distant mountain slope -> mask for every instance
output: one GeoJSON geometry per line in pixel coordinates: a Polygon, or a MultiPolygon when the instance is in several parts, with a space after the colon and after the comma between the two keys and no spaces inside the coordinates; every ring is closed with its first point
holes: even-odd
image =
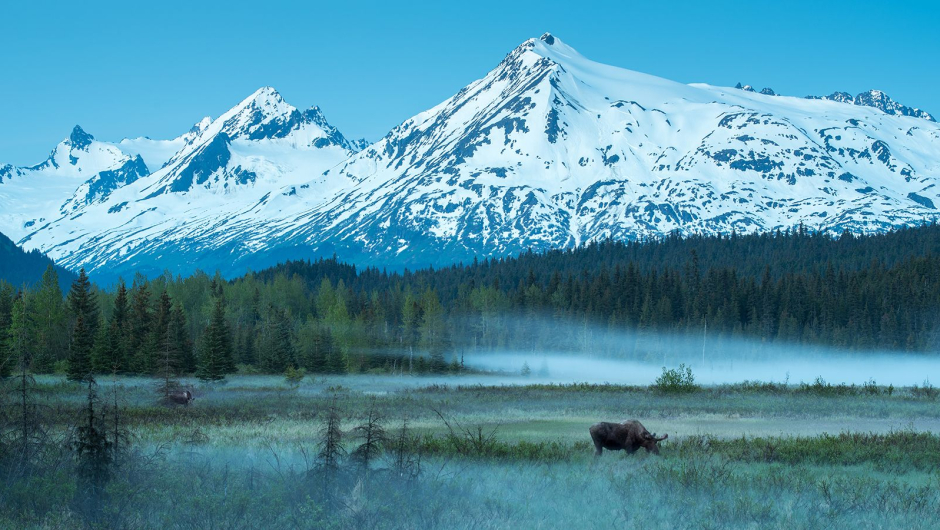
{"type": "Polygon", "coordinates": [[[471,84],[445,102],[403,123],[380,141],[328,173],[348,180],[346,190],[295,228],[301,242],[349,251],[346,256],[358,262],[446,263],[447,259],[514,254],[525,250],[566,247],[608,238],[627,240],[667,234],[675,230],[685,234],[763,231],[805,224],[810,230],[875,232],[937,218],[940,167],[940,126],[929,120],[888,114],[868,106],[767,95],[699,84],[687,85],[591,62],[550,34],[524,42],[484,78],[471,84]]]}
{"type": "MultiPolygon", "coordinates": [[[[807,99],[702,84],[687,85],[590,61],[551,34],[523,42],[491,71],[444,102],[403,122],[377,143],[364,148],[328,124],[317,107],[302,111],[286,103],[273,88],[263,87],[223,115],[164,145],[139,139],[118,144],[132,164],[124,171],[109,170],[102,186],[86,183],[56,208],[58,215],[4,216],[19,244],[45,251],[69,267],[88,265],[95,274],[113,276],[134,271],[187,273],[198,267],[233,275],[288,259],[333,255],[352,262],[396,268],[447,264],[476,257],[513,255],[523,251],[567,248],[607,239],[631,241],[667,235],[759,232],[805,225],[810,231],[871,233],[918,224],[940,218],[940,127],[928,113],[903,106],[876,90],[853,98],[807,99]],[[154,172],[140,176],[141,166],[154,172]]],[[[0,206],[6,185],[0,181],[0,206]]]]}
{"type": "MultiPolygon", "coordinates": [[[[311,181],[353,154],[364,141],[350,141],[327,122],[318,106],[301,111],[287,103],[274,89],[265,86],[215,120],[203,119],[184,135],[172,140],[126,139],[117,144],[101,144],[120,156],[134,160],[136,173],[118,187],[104,187],[96,180],[60,179],[55,183],[64,190],[73,189],[71,198],[60,192],[44,209],[31,206],[30,193],[41,193],[34,190],[35,172],[13,168],[17,178],[0,184],[0,206],[24,209],[24,216],[4,216],[7,227],[21,245],[45,250],[71,264],[83,263],[100,274],[107,268],[110,280],[123,271],[129,276],[139,269],[155,275],[166,269],[184,273],[198,267],[212,269],[235,262],[244,249],[230,252],[223,251],[257,224],[279,217],[284,202],[292,196],[303,195],[310,200],[331,195],[330,183],[311,181]],[[110,200],[101,201],[103,188],[110,200]],[[208,258],[204,249],[212,249],[208,258]]],[[[114,182],[114,172],[104,172],[114,182]]]]}
{"type": "MultiPolygon", "coordinates": [[[[17,288],[24,285],[32,285],[39,282],[48,266],[53,265],[53,261],[39,251],[25,251],[0,232],[0,279],[9,283],[17,288]]],[[[71,272],[56,265],[60,285],[64,290],[68,288],[76,276],[71,272]]]]}
{"type": "Polygon", "coordinates": [[[114,190],[129,184],[149,173],[141,157],[128,155],[112,144],[98,141],[76,124],[70,135],[56,146],[45,161],[34,166],[22,168],[7,166],[0,168],[0,207],[3,213],[0,217],[0,231],[16,240],[57,220],[65,219],[79,209],[90,204],[104,202],[114,190]]]}
{"type": "Polygon", "coordinates": [[[836,92],[828,96],[817,97],[808,95],[807,99],[824,99],[835,101],[876,108],[887,114],[921,118],[932,122],[936,121],[931,114],[923,110],[906,106],[895,101],[882,91],[876,90],[871,90],[861,93],[854,97],[845,92],[836,92]]]}

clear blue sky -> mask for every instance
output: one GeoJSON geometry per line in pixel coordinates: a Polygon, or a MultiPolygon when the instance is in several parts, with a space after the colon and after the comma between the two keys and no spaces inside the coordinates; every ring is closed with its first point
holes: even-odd
{"type": "Polygon", "coordinates": [[[98,138],[115,141],[125,137],[173,138],[205,115],[217,116],[263,85],[275,86],[295,106],[321,105],[328,119],[346,135],[374,140],[405,119],[444,100],[466,84],[484,75],[521,41],[550,31],[591,59],[680,81],[730,85],[740,81],[791,95],[827,94],[839,89],[853,93],[879,87],[900,102],[940,114],[940,10],[936,1],[883,2],[853,1],[736,2],[697,0],[663,2],[544,2],[472,1],[458,2],[221,2],[214,6],[172,1],[70,2],[10,1],[0,11],[0,162],[22,165],[40,162],[77,122],[98,138]]]}

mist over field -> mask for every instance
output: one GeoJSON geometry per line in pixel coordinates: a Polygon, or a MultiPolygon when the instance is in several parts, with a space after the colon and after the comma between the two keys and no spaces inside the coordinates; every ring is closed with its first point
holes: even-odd
{"type": "MultiPolygon", "coordinates": [[[[818,377],[831,384],[862,384],[873,380],[880,385],[910,386],[924,384],[925,380],[932,382],[940,381],[940,359],[887,353],[850,356],[834,354],[831,358],[810,357],[796,353],[789,359],[754,361],[717,360],[687,364],[693,371],[697,383],[708,385],[734,383],[746,381],[813,383],[818,377]]],[[[556,353],[542,355],[520,352],[508,352],[467,357],[466,364],[476,369],[518,373],[526,363],[533,372],[529,378],[505,379],[506,383],[528,384],[533,383],[609,383],[633,385],[649,385],[662,373],[662,367],[675,368],[678,363],[661,363],[611,359],[586,358],[576,354],[567,355],[556,353]]]]}
{"type": "Polygon", "coordinates": [[[469,367],[482,371],[519,374],[526,365],[531,372],[526,379],[509,378],[506,382],[524,384],[529,382],[568,383],[576,382],[648,385],[666,368],[677,368],[681,363],[691,368],[698,384],[725,384],[746,381],[813,383],[819,378],[830,384],[863,384],[872,380],[881,385],[908,386],[940,381],[940,359],[927,353],[921,355],[894,351],[854,351],[788,342],[764,342],[708,332],[704,327],[698,331],[668,333],[646,330],[637,331],[583,323],[573,324],[537,318],[514,318],[496,324],[516,328],[515,339],[503,348],[479,349],[467,341],[455,340],[455,349],[469,367]],[[529,345],[537,339],[540,344],[535,347],[529,345]],[[550,344],[545,345],[545,337],[551,337],[550,344]]]}

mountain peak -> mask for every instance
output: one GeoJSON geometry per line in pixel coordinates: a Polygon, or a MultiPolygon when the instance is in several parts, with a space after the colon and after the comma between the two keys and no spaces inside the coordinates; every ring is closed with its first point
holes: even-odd
{"type": "Polygon", "coordinates": [[[553,45],[555,42],[555,38],[551,33],[547,32],[540,37],[540,40],[544,42],[549,45],[553,45]]]}
{"type": "Polygon", "coordinates": [[[285,101],[279,92],[274,88],[270,86],[263,86],[250,95],[243,103],[253,102],[264,105],[276,105],[285,103],[285,101]]]}
{"type": "Polygon", "coordinates": [[[94,139],[94,137],[83,130],[79,125],[75,125],[68,139],[68,142],[73,149],[84,149],[88,147],[94,139]]]}
{"type": "Polygon", "coordinates": [[[190,132],[198,134],[207,129],[212,122],[212,117],[207,116],[202,118],[199,122],[195,123],[191,129],[190,132]]]}
{"type": "Polygon", "coordinates": [[[910,107],[901,104],[894,100],[883,91],[873,89],[854,96],[846,92],[835,92],[828,96],[807,96],[808,99],[821,99],[875,108],[887,114],[912,117],[924,119],[933,122],[937,120],[929,113],[918,108],[910,107]]]}
{"type": "Polygon", "coordinates": [[[920,109],[903,105],[894,100],[883,91],[874,89],[858,94],[855,98],[855,104],[860,105],[874,107],[888,114],[914,117],[921,118],[931,121],[935,121],[932,115],[920,109]]]}

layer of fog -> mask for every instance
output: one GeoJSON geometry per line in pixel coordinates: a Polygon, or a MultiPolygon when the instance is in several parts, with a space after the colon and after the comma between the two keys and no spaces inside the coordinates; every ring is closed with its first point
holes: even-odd
{"type": "MultiPolygon", "coordinates": [[[[895,355],[867,355],[863,357],[822,359],[796,358],[788,360],[707,362],[703,364],[693,362],[687,365],[691,368],[697,383],[709,385],[750,381],[802,383],[813,383],[819,378],[828,383],[862,384],[874,380],[877,384],[901,386],[922,385],[925,381],[940,382],[940,359],[895,355]]],[[[475,369],[520,374],[520,380],[510,381],[521,384],[540,382],[549,383],[571,383],[575,382],[650,385],[662,372],[663,364],[623,360],[585,358],[578,355],[541,355],[518,353],[484,354],[471,357],[467,364],[475,369]],[[522,377],[523,366],[530,368],[528,377],[522,377]]],[[[667,368],[676,367],[670,363],[667,368]]]]}
{"type": "Polygon", "coordinates": [[[721,384],[748,381],[812,383],[819,378],[831,384],[861,384],[874,380],[877,384],[901,386],[922,385],[926,380],[940,385],[940,356],[935,351],[915,354],[885,351],[850,351],[784,342],[767,342],[737,338],[703,329],[693,331],[669,333],[618,329],[612,326],[590,325],[584,322],[573,324],[544,319],[504,319],[496,324],[511,338],[504,347],[481,347],[477,336],[454,341],[454,349],[467,366],[480,370],[520,375],[527,366],[528,381],[565,383],[580,382],[649,385],[662,373],[663,366],[672,369],[683,363],[692,369],[699,384],[721,384]]]}

